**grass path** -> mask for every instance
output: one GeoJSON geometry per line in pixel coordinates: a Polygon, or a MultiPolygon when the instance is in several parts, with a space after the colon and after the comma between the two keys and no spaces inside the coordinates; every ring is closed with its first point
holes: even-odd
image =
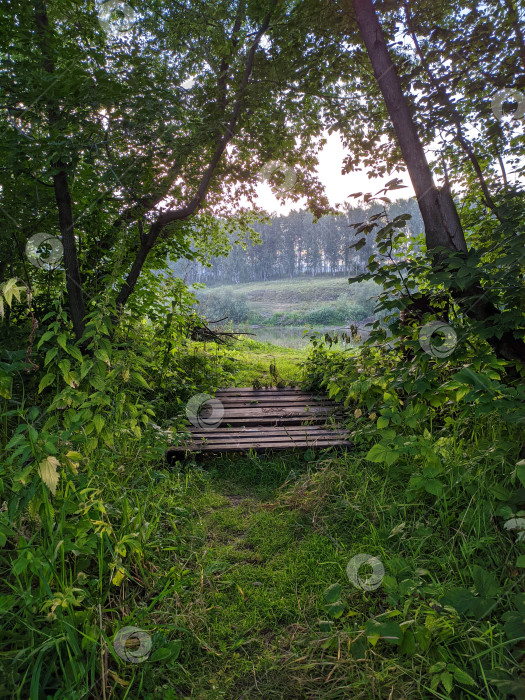
{"type": "MultiPolygon", "coordinates": [[[[184,592],[179,620],[191,631],[193,642],[181,671],[174,680],[181,694],[174,697],[217,698],[345,698],[388,698],[393,685],[383,692],[382,678],[374,679],[369,662],[354,660],[348,652],[348,634],[328,635],[321,631],[319,621],[327,618],[323,608],[323,592],[332,584],[343,579],[349,550],[330,530],[321,514],[337,478],[330,461],[318,464],[310,472],[304,454],[285,457],[224,459],[221,464],[215,464],[208,485],[191,503],[194,517],[189,521],[185,539],[193,544],[187,566],[197,584],[184,592]],[[370,691],[370,672],[377,690],[370,691]]],[[[362,592],[348,590],[349,597],[364,602],[362,592]]]]}

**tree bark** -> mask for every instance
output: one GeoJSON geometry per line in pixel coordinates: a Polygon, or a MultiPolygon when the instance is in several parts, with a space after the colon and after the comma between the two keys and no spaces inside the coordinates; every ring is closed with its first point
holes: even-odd
{"type": "MultiPolygon", "coordinates": [[[[77,340],[82,337],[85,327],[85,311],[74,229],[73,211],[67,172],[63,163],[60,161],[50,164],[54,171],[53,178],[53,183],[58,212],[64,263],[66,274],[66,284],[69,306],[69,313],[77,340]]],[[[55,68],[52,50],[49,24],[45,2],[37,1],[35,6],[36,12],[36,23],[42,52],[44,67],[47,73],[54,74],[55,68]]],[[[48,105],[48,120],[51,128],[59,122],[60,115],[58,106],[53,102],[48,105]]]]}
{"type": "MultiPolygon", "coordinates": [[[[390,57],[379,21],[371,0],[352,0],[356,20],[397,137],[417,198],[424,223],[428,250],[441,246],[453,252],[467,253],[467,245],[457,211],[450,192],[445,188],[438,190],[434,184],[432,174],[416,129],[409,105],[404,93],[395,67],[390,57]]],[[[477,282],[470,289],[462,291],[453,287],[452,291],[462,310],[470,318],[487,323],[501,315],[499,309],[486,297],[487,293],[477,282]]],[[[525,365],[525,343],[508,330],[499,338],[495,331],[487,340],[498,356],[511,361],[519,361],[525,365]]],[[[347,13],[349,0],[344,0],[347,13]]]]}
{"type": "Polygon", "coordinates": [[[380,88],[397,137],[398,142],[412,182],[425,227],[426,243],[429,250],[438,247],[443,247],[453,251],[468,252],[461,224],[451,194],[446,190],[439,190],[436,186],[421,142],[418,135],[408,101],[405,96],[395,66],[390,57],[379,21],[371,0],[353,0],[353,6],[358,27],[368,53],[376,79],[380,88]]]}

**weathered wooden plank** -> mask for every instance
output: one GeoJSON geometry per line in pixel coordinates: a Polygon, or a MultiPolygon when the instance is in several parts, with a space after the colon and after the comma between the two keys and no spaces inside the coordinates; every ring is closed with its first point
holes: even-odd
{"type": "Polygon", "coordinates": [[[203,435],[192,435],[192,444],[204,442],[212,443],[223,442],[249,442],[254,440],[271,442],[276,441],[288,440],[292,441],[309,439],[314,440],[338,438],[345,439],[349,436],[347,431],[321,431],[313,432],[303,431],[296,433],[291,433],[288,435],[284,433],[272,434],[259,433],[254,435],[234,433],[226,434],[220,433],[207,436],[203,435]]]}
{"type": "Polygon", "coordinates": [[[326,415],[313,415],[311,416],[274,417],[254,418],[231,418],[222,422],[225,427],[234,427],[246,425],[250,427],[259,425],[263,426],[274,425],[272,426],[285,425],[293,425],[297,426],[315,424],[326,424],[326,415]]]}
{"type": "Polygon", "coordinates": [[[308,426],[295,425],[285,426],[259,426],[249,427],[245,426],[233,427],[221,427],[215,430],[200,430],[193,427],[191,430],[192,435],[208,435],[216,433],[231,433],[251,435],[263,434],[283,434],[310,431],[320,431],[335,432],[335,429],[318,424],[308,426]]]}
{"type": "Polygon", "coordinates": [[[305,392],[261,392],[254,392],[252,393],[245,392],[240,394],[216,392],[215,396],[220,399],[237,400],[300,400],[304,399],[321,400],[325,400],[327,399],[326,395],[320,395],[315,393],[305,392]]]}
{"type": "Polygon", "coordinates": [[[217,390],[216,394],[235,393],[247,393],[251,394],[262,393],[279,393],[294,392],[299,394],[304,393],[301,389],[294,387],[288,387],[278,388],[274,387],[262,388],[256,389],[248,387],[231,387],[217,390]]]}
{"type": "Polygon", "coordinates": [[[269,444],[264,441],[255,441],[251,443],[218,443],[193,445],[185,447],[170,448],[167,452],[168,456],[178,454],[182,454],[190,452],[247,452],[250,450],[287,450],[301,448],[311,448],[315,447],[324,449],[328,449],[332,447],[351,447],[352,443],[347,440],[331,440],[306,441],[304,440],[294,442],[290,441],[285,441],[269,444]]]}
{"type": "MultiPolygon", "coordinates": [[[[228,417],[232,418],[243,417],[251,418],[260,417],[275,416],[275,417],[319,415],[328,415],[333,412],[333,408],[329,406],[317,406],[299,406],[269,407],[261,406],[254,406],[246,407],[241,409],[225,407],[223,420],[226,422],[228,417]]],[[[210,416],[213,411],[205,407],[200,414],[204,418],[210,416]]]]}
{"type": "Polygon", "coordinates": [[[310,405],[315,406],[319,405],[328,406],[337,405],[335,401],[328,399],[304,398],[268,397],[258,399],[237,397],[238,398],[229,398],[215,397],[225,406],[237,407],[252,406],[263,406],[267,407],[272,406],[278,407],[281,406],[310,405]]]}
{"type": "MultiPolygon", "coordinates": [[[[324,396],[292,388],[280,389],[271,388],[256,390],[242,387],[218,391],[215,396],[223,403],[224,413],[221,423],[213,430],[204,430],[196,426],[189,430],[191,436],[186,444],[169,448],[167,457],[193,452],[245,452],[251,450],[279,450],[314,447],[323,449],[335,446],[350,447],[352,443],[348,440],[348,432],[333,422],[342,416],[340,404],[324,396]]],[[[213,411],[205,407],[201,414],[204,419],[213,411]]]]}

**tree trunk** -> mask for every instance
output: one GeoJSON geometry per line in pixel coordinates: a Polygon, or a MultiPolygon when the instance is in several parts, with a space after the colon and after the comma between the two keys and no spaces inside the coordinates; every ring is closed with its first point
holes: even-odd
{"type": "MultiPolygon", "coordinates": [[[[415,192],[424,223],[427,248],[431,249],[441,246],[453,252],[467,253],[467,246],[457,211],[450,192],[446,187],[439,191],[435,186],[431,171],[415,126],[408,102],[405,96],[395,67],[390,57],[379,21],[371,0],[352,0],[356,20],[397,137],[415,192]]],[[[487,292],[477,283],[467,290],[451,289],[464,314],[475,320],[494,324],[500,314],[499,310],[487,297],[487,292]]],[[[498,356],[510,361],[517,361],[525,364],[525,343],[508,330],[499,338],[495,330],[494,334],[486,338],[498,356]]],[[[348,5],[349,0],[345,0],[345,12],[350,12],[348,5]]]]}
{"type": "Polygon", "coordinates": [[[85,328],[85,311],[79,266],[78,262],[74,232],[72,205],[68,182],[67,173],[61,169],[53,178],[55,195],[58,209],[59,221],[63,250],[64,265],[66,273],[66,285],[68,297],[70,317],[73,325],[75,335],[79,340],[82,336],[85,328]]]}
{"type": "Polygon", "coordinates": [[[372,65],[376,79],[383,95],[388,112],[392,121],[399,145],[411,179],[425,226],[426,242],[428,250],[440,246],[453,251],[467,252],[466,243],[459,217],[450,192],[446,189],[440,190],[435,186],[430,168],[422,145],[416,130],[408,102],[403,92],[397,72],[388,52],[381,27],[371,0],[352,0],[357,24],[372,65]]]}
{"type": "MultiPolygon", "coordinates": [[[[57,205],[66,279],[66,284],[69,306],[69,313],[77,340],[82,336],[85,328],[85,311],[80,273],[77,255],[72,205],[67,173],[63,162],[59,161],[50,165],[56,171],[53,178],[55,197],[57,205]]],[[[44,68],[47,73],[54,74],[55,70],[52,45],[52,41],[45,2],[37,0],[35,4],[37,29],[40,39],[44,68]]],[[[48,104],[48,117],[50,128],[57,124],[60,118],[58,105],[53,101],[48,104]]]]}

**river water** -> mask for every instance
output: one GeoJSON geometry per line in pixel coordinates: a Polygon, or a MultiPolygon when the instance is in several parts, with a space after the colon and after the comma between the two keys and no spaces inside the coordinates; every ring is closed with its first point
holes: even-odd
{"type": "MultiPolygon", "coordinates": [[[[334,326],[309,328],[307,333],[303,334],[305,326],[261,326],[257,327],[249,326],[244,326],[238,330],[246,331],[255,335],[248,335],[247,338],[261,342],[268,342],[276,345],[293,348],[302,348],[308,345],[310,337],[314,334],[322,337],[326,333],[332,334],[337,331],[340,339],[341,334],[345,331],[349,334],[349,329],[334,328],[334,326]]],[[[363,339],[367,336],[367,332],[360,329],[359,332],[363,339]]]]}

